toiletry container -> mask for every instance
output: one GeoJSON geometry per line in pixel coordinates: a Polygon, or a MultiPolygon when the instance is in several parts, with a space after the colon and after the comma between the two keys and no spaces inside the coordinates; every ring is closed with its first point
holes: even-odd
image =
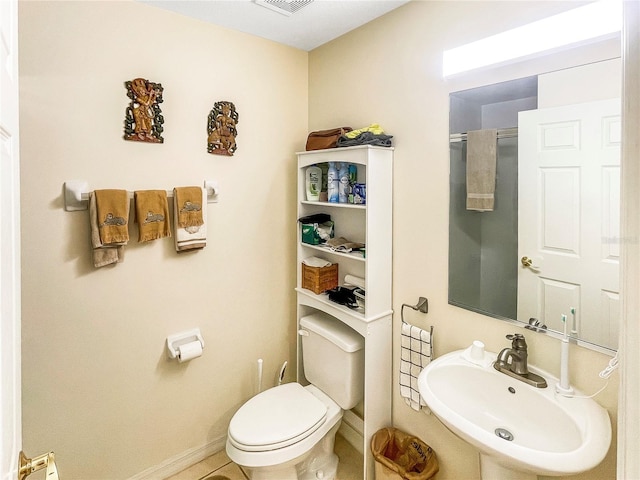
{"type": "Polygon", "coordinates": [[[339,171],[339,203],[348,203],[349,187],[349,172],[347,163],[341,163],[339,171]]]}
{"type": "Polygon", "coordinates": [[[322,186],[322,171],[320,167],[314,165],[306,168],[306,197],[307,201],[318,201],[319,199],[322,186]]]}
{"type": "Polygon", "coordinates": [[[327,175],[328,191],[328,201],[332,203],[339,203],[339,183],[338,170],[337,170],[334,162],[330,162],[328,171],[327,175]]]}
{"type": "Polygon", "coordinates": [[[324,162],[319,165],[322,171],[322,187],[320,195],[320,202],[328,202],[328,187],[327,183],[328,173],[328,162],[324,162]]]}
{"type": "Polygon", "coordinates": [[[353,164],[350,164],[348,169],[349,173],[349,186],[348,203],[354,203],[353,190],[354,186],[357,182],[357,166],[353,164]]]}

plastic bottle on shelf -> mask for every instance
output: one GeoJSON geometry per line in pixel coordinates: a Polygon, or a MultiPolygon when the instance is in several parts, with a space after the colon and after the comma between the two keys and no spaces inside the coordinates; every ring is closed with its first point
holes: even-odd
{"type": "Polygon", "coordinates": [[[319,164],[322,171],[322,187],[319,200],[322,202],[328,202],[328,188],[327,184],[328,170],[328,163],[324,162],[319,164]]]}
{"type": "Polygon", "coordinates": [[[331,203],[339,203],[339,183],[338,172],[335,166],[335,162],[329,162],[329,167],[327,175],[328,193],[328,201],[331,203]]]}
{"type": "Polygon", "coordinates": [[[348,203],[354,203],[353,190],[354,185],[357,181],[357,166],[353,164],[349,164],[349,169],[348,167],[349,175],[349,184],[348,203]]]}
{"type": "Polygon", "coordinates": [[[339,203],[348,203],[349,187],[349,172],[347,163],[341,163],[339,171],[339,203]]]}
{"type": "Polygon", "coordinates": [[[322,184],[322,170],[318,166],[314,165],[306,168],[306,199],[309,201],[317,201],[319,200],[322,184]]]}

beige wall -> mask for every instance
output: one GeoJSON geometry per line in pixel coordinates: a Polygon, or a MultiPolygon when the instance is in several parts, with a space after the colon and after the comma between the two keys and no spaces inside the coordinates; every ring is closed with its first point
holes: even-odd
{"type": "Polygon", "coordinates": [[[28,2],[19,2],[22,191],[23,395],[24,450],[33,455],[54,449],[63,479],[125,479],[180,455],[208,448],[222,449],[229,417],[253,393],[257,358],[265,359],[265,385],[272,385],[283,360],[295,365],[294,295],[295,271],[295,151],[304,149],[308,114],[308,53],[207,24],[135,2],[28,2]],[[63,181],[84,178],[92,188],[167,189],[183,185],[201,185],[206,178],[220,182],[220,203],[209,205],[208,246],[201,252],[176,255],[172,238],[139,245],[133,223],[125,261],[114,268],[93,269],[90,260],[88,212],[65,213],[61,197],[63,181]],[[140,76],[164,85],[165,144],[159,145],[126,142],[122,138],[127,97],[124,82],[140,76]],[[239,113],[238,150],[231,158],[206,153],[206,116],[218,100],[233,101],[239,113]],[[165,336],[199,326],[206,342],[204,356],[182,365],[165,359],[165,336]]]}
{"type": "MultiPolygon", "coordinates": [[[[447,290],[449,163],[448,140],[448,93],[452,91],[533,74],[542,62],[495,70],[454,80],[442,80],[441,57],[444,50],[517,26],[576,5],[572,2],[436,2],[414,1],[359,29],[311,52],[309,59],[310,68],[309,107],[311,130],[346,124],[357,128],[376,122],[394,137],[394,276],[393,283],[394,323],[394,352],[399,350],[399,311],[402,303],[414,304],[419,296],[428,296],[430,309],[427,316],[409,311],[405,318],[421,326],[435,325],[435,347],[437,355],[468,346],[475,339],[482,339],[490,350],[496,351],[508,345],[505,335],[521,328],[448,305],[447,290]]],[[[440,460],[439,480],[479,479],[476,451],[450,433],[432,416],[414,412],[401,399],[397,385],[398,358],[394,358],[393,423],[399,428],[419,436],[434,448],[440,460]]],[[[597,375],[607,364],[609,357],[577,346],[571,350],[572,383],[586,392],[596,392],[604,383],[597,375]]],[[[528,333],[531,363],[558,374],[559,342],[555,339],[528,333]]],[[[593,471],[571,478],[590,479],[615,479],[615,441],[604,462],[593,471]]],[[[610,413],[615,430],[618,378],[614,374],[608,387],[597,399],[610,413]]],[[[522,411],[523,415],[545,415],[541,412],[522,411]]]]}

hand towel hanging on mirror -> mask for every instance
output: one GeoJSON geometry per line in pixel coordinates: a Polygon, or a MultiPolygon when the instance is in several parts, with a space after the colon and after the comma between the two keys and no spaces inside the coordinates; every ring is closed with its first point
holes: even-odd
{"type": "Polygon", "coordinates": [[[493,211],[496,179],[497,133],[497,129],[484,129],[467,132],[467,151],[466,174],[467,197],[466,204],[467,210],[484,211],[493,211]]]}

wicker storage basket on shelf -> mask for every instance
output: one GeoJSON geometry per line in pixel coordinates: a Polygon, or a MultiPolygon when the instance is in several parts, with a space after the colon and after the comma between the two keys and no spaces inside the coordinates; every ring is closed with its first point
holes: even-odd
{"type": "Polygon", "coordinates": [[[303,264],[302,265],[302,287],[312,291],[317,294],[319,294],[338,286],[338,263],[323,267],[314,267],[303,264]]]}

